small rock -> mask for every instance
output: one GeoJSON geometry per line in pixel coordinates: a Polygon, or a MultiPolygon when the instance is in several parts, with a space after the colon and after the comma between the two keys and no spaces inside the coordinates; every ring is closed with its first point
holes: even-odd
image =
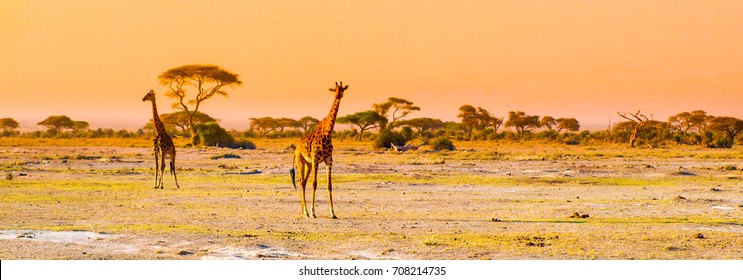
{"type": "Polygon", "coordinates": [[[705,238],[703,234],[702,233],[698,233],[695,237],[699,239],[703,239],[705,238]]]}
{"type": "Polygon", "coordinates": [[[494,222],[501,222],[501,220],[497,218],[492,218],[491,221],[494,222]]]}
{"type": "Polygon", "coordinates": [[[588,218],[590,217],[589,214],[580,214],[579,212],[575,212],[569,217],[572,218],[588,218]]]}

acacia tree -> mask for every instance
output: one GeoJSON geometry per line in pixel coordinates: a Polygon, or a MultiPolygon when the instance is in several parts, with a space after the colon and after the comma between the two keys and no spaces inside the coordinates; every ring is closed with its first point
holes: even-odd
{"type": "Polygon", "coordinates": [[[474,129],[475,130],[482,130],[491,127],[497,133],[498,129],[503,123],[503,119],[495,117],[487,110],[481,107],[476,108],[470,105],[464,105],[459,108],[458,118],[462,119],[462,124],[469,140],[474,129]]]}
{"type": "Polygon", "coordinates": [[[461,119],[462,125],[465,131],[467,140],[471,139],[472,131],[475,129],[482,129],[480,116],[478,113],[476,108],[470,105],[464,105],[459,108],[460,113],[456,116],[461,119]]]}
{"type": "MultiPolygon", "coordinates": [[[[173,112],[175,113],[163,114],[159,116],[164,125],[166,130],[174,132],[178,129],[183,133],[191,133],[191,121],[193,121],[194,125],[205,123],[217,122],[218,120],[213,118],[206,114],[199,112],[194,112],[191,116],[192,119],[189,122],[189,115],[184,111],[173,112]]],[[[152,121],[148,122],[148,126],[152,126],[152,121]]]]}
{"type": "Polygon", "coordinates": [[[554,121],[557,123],[557,132],[559,133],[563,130],[576,132],[580,130],[580,125],[577,119],[573,118],[559,118],[554,121]]]}
{"type": "Polygon", "coordinates": [[[242,84],[237,75],[213,65],[185,65],[167,70],[158,77],[160,84],[168,86],[169,90],[165,96],[178,100],[172,106],[183,111],[188,115],[188,121],[191,132],[192,144],[196,145],[199,141],[198,132],[195,128],[196,123],[194,119],[195,113],[199,111],[200,106],[203,102],[216,95],[228,96],[225,87],[231,87],[238,86],[242,84]],[[186,88],[190,88],[194,91],[194,95],[193,99],[188,99],[186,88]]]}
{"type": "Polygon", "coordinates": [[[669,117],[668,121],[673,129],[683,132],[685,135],[694,125],[692,119],[692,114],[688,112],[683,112],[676,115],[669,117]]]}
{"type": "Polygon", "coordinates": [[[3,118],[1,119],[0,120],[0,129],[3,129],[1,130],[6,131],[18,128],[19,127],[19,123],[13,119],[11,118],[3,118]]]}
{"type": "Polygon", "coordinates": [[[379,125],[380,130],[384,130],[388,128],[394,128],[395,122],[404,117],[408,115],[414,111],[418,111],[421,109],[417,106],[413,106],[413,102],[404,99],[393,97],[389,97],[386,102],[377,104],[373,104],[373,108],[376,113],[384,118],[384,121],[380,122],[379,125]],[[390,117],[387,115],[391,113],[390,117]]]}
{"type": "Polygon", "coordinates": [[[540,126],[547,127],[547,128],[549,131],[553,131],[555,129],[553,128],[557,126],[557,120],[550,116],[543,116],[540,120],[540,126]]]}
{"type": "Polygon", "coordinates": [[[708,115],[705,111],[701,110],[697,110],[690,112],[690,119],[689,121],[692,126],[696,128],[699,134],[703,136],[706,134],[708,126],[711,120],[715,118],[714,116],[708,115]]]}
{"type": "Polygon", "coordinates": [[[278,118],[280,119],[276,119],[276,124],[278,132],[282,132],[287,128],[296,128],[300,127],[300,125],[298,121],[290,118],[278,118]]]}
{"type": "Polygon", "coordinates": [[[58,116],[51,116],[42,121],[38,123],[38,125],[45,126],[49,129],[56,133],[65,128],[69,129],[73,129],[75,125],[74,121],[68,117],[64,115],[60,115],[58,116]]]}
{"type": "Polygon", "coordinates": [[[497,133],[500,127],[503,123],[504,122],[503,118],[496,117],[491,114],[487,111],[483,109],[478,107],[478,111],[479,111],[484,123],[486,127],[492,127],[494,131],[494,133],[497,133]]]}
{"type": "Polygon", "coordinates": [[[77,132],[84,131],[89,129],[89,123],[84,121],[73,121],[73,128],[72,126],[73,132],[77,132]]]}
{"type": "Polygon", "coordinates": [[[278,129],[278,124],[277,120],[271,117],[263,117],[261,118],[250,118],[250,130],[258,131],[260,137],[264,137],[269,133],[278,129]]]}
{"type": "Polygon", "coordinates": [[[340,117],[337,120],[338,123],[347,123],[352,124],[359,127],[359,134],[358,140],[361,141],[363,136],[364,131],[375,128],[379,127],[386,119],[375,111],[371,110],[359,112],[340,117]]]}
{"type": "Polygon", "coordinates": [[[724,133],[728,136],[730,140],[728,148],[732,147],[735,141],[735,137],[741,132],[743,132],[743,120],[737,118],[731,117],[716,117],[710,121],[709,125],[709,129],[717,131],[724,133]]]}
{"type": "Polygon", "coordinates": [[[535,128],[540,128],[540,117],[535,115],[534,116],[528,115],[521,111],[510,111],[508,114],[508,121],[505,123],[506,127],[514,127],[519,135],[521,135],[525,132],[528,132],[535,128]]]}
{"type": "Polygon", "coordinates": [[[317,119],[310,116],[306,116],[298,120],[298,124],[299,126],[303,131],[305,133],[316,126],[320,121],[317,119]]]}
{"type": "Polygon", "coordinates": [[[444,128],[447,125],[439,119],[425,118],[413,118],[415,119],[403,120],[399,122],[398,121],[398,125],[402,125],[409,126],[416,129],[418,132],[433,131],[444,128]]]}

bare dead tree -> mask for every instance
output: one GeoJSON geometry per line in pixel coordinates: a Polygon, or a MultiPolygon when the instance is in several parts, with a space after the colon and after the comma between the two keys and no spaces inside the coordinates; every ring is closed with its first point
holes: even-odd
{"type": "Polygon", "coordinates": [[[630,143],[631,147],[635,147],[637,137],[642,128],[649,123],[649,118],[640,112],[639,108],[635,114],[633,114],[628,112],[622,113],[617,112],[619,116],[634,123],[635,124],[630,138],[630,143]]]}

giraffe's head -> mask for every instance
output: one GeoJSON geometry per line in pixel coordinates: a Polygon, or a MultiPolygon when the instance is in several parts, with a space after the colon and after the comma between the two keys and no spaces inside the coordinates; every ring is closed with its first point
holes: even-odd
{"type": "Polygon", "coordinates": [[[337,81],[335,84],[335,88],[331,88],[329,89],[330,91],[335,93],[336,95],[335,99],[341,99],[343,96],[344,91],[348,88],[348,85],[344,86],[343,85],[343,84],[341,80],[340,85],[337,81]]]}
{"type": "Polygon", "coordinates": [[[143,98],[142,101],[146,101],[148,100],[155,101],[155,94],[154,90],[150,90],[143,98]]]}

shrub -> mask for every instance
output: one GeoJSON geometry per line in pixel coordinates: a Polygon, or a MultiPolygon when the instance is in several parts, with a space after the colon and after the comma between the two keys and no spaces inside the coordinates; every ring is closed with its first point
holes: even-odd
{"type": "Polygon", "coordinates": [[[409,139],[406,139],[402,133],[397,132],[389,130],[385,130],[380,132],[378,137],[374,141],[373,146],[376,148],[391,148],[391,144],[395,144],[397,146],[404,146],[409,139]]]}
{"type": "Polygon", "coordinates": [[[409,126],[403,126],[400,132],[403,138],[408,140],[413,138],[414,134],[414,133],[413,129],[409,126]]]}
{"type": "Polygon", "coordinates": [[[738,169],[736,165],[728,164],[726,165],[722,165],[724,166],[720,167],[721,170],[732,171],[736,171],[738,169]]]}
{"type": "Polygon", "coordinates": [[[220,146],[224,147],[234,142],[234,138],[223,128],[214,122],[209,122],[211,123],[197,124],[195,127],[198,132],[199,139],[201,144],[207,146],[220,146]]]}
{"type": "Polygon", "coordinates": [[[236,141],[233,136],[216,123],[212,122],[211,123],[199,124],[196,125],[196,130],[198,131],[201,144],[207,146],[215,146],[231,148],[255,149],[256,148],[254,144],[248,140],[236,141]]]}
{"type": "Polygon", "coordinates": [[[729,138],[718,138],[708,145],[711,148],[732,148],[732,144],[733,144],[732,140],[729,138]]]}
{"type": "Polygon", "coordinates": [[[438,137],[431,142],[430,147],[435,150],[439,151],[440,150],[454,150],[455,148],[452,142],[452,141],[445,137],[438,137]]]}
{"type": "Polygon", "coordinates": [[[354,139],[358,138],[358,132],[354,129],[352,130],[344,130],[339,133],[338,134],[338,138],[341,140],[350,139],[354,139]]]}
{"type": "Polygon", "coordinates": [[[248,140],[239,140],[230,145],[230,148],[237,149],[245,149],[252,150],[256,149],[256,145],[252,142],[248,140]]]}

